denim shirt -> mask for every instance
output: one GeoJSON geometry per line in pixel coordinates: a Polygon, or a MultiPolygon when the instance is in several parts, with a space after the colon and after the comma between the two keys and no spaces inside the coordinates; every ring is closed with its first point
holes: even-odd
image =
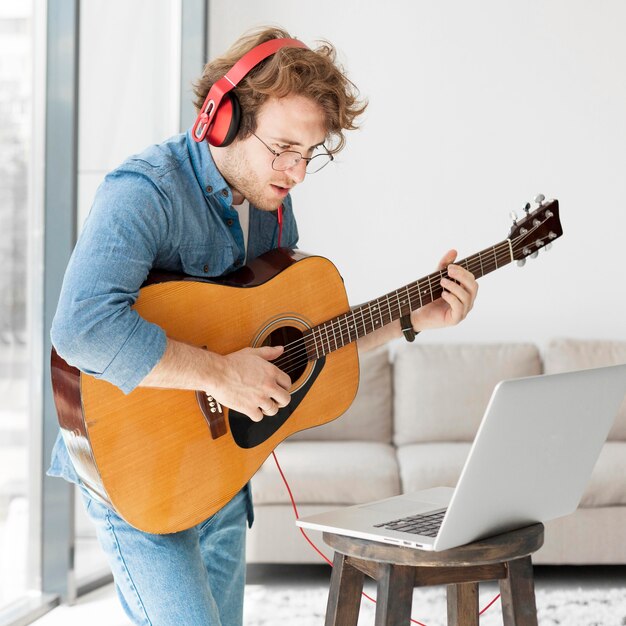
{"type": "MultiPolygon", "coordinates": [[[[157,268],[205,278],[220,276],[241,267],[246,256],[238,213],[232,206],[231,190],[215,165],[206,142],[195,143],[189,130],[131,157],[106,176],[96,193],[93,205],[68,265],[51,331],[52,344],[68,363],[86,373],[114,384],[126,393],[131,392],[161,359],[166,347],[166,333],[158,326],[143,319],[131,308],[150,270],[157,268]]],[[[263,211],[250,205],[247,259],[251,260],[277,246],[278,226],[275,212],[263,211]]],[[[62,476],[73,483],[78,479],[60,434],[54,446],[48,476],[62,476]]],[[[290,199],[288,195],[283,202],[283,224],[281,247],[294,247],[299,239],[290,199]]]]}

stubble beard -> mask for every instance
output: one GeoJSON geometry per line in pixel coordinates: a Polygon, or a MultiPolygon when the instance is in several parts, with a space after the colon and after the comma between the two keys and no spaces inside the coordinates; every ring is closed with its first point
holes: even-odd
{"type": "Polygon", "coordinates": [[[227,153],[221,164],[221,174],[232,189],[237,189],[250,204],[259,209],[270,211],[276,210],[281,203],[280,200],[269,198],[269,182],[263,183],[250,164],[243,152],[235,148],[227,153]]]}

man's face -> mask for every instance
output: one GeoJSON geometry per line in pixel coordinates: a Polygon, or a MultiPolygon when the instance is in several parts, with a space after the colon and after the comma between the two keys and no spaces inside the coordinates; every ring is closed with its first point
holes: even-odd
{"type": "Polygon", "coordinates": [[[245,198],[255,207],[265,210],[274,210],[278,208],[291,188],[305,179],[306,161],[302,160],[295,166],[285,171],[277,171],[272,168],[273,155],[258,137],[276,152],[291,150],[299,152],[305,157],[310,157],[315,147],[323,143],[326,133],[323,110],[319,105],[306,97],[294,95],[279,99],[272,98],[262,105],[258,113],[256,134],[258,138],[253,135],[224,148],[210,148],[221,173],[233,191],[233,203],[238,204],[245,198]]]}

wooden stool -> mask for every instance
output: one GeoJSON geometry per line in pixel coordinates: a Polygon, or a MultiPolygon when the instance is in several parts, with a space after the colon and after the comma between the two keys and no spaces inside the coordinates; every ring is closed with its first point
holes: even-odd
{"type": "Polygon", "coordinates": [[[449,626],[477,626],[479,622],[478,581],[499,580],[504,626],[537,626],[537,619],[531,556],[543,543],[544,524],[536,524],[473,543],[441,552],[425,551],[343,536],[327,532],[323,534],[324,541],[335,550],[335,554],[325,622],[325,626],[356,626],[358,617],[365,574],[377,581],[377,598],[375,626],[408,626],[410,622],[413,588],[419,586],[447,584],[447,610],[449,626]]]}

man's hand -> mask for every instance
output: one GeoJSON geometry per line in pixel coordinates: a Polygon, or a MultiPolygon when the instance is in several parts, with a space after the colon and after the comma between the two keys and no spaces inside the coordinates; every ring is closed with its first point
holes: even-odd
{"type": "Polygon", "coordinates": [[[281,346],[273,347],[268,346],[259,348],[246,348],[222,357],[213,354],[213,373],[205,391],[222,404],[247,415],[254,421],[260,421],[265,416],[273,416],[292,399],[289,393],[291,378],[271,362],[279,357],[285,349],[281,346]]]}
{"type": "Polygon", "coordinates": [[[472,309],[478,290],[478,284],[473,274],[460,266],[452,264],[456,258],[457,254],[456,250],[450,250],[441,260],[438,267],[439,271],[447,268],[449,279],[443,277],[441,284],[443,291],[441,298],[412,312],[411,321],[414,329],[418,331],[455,325],[464,319],[472,309]]]}
{"type": "Polygon", "coordinates": [[[165,353],[149,374],[141,382],[140,386],[203,391],[212,396],[221,404],[247,415],[254,421],[260,421],[265,416],[274,416],[278,409],[287,405],[291,398],[289,392],[291,381],[289,376],[271,362],[280,357],[284,350],[282,346],[275,347],[247,348],[223,356],[204,349],[168,338],[165,353]]]}

